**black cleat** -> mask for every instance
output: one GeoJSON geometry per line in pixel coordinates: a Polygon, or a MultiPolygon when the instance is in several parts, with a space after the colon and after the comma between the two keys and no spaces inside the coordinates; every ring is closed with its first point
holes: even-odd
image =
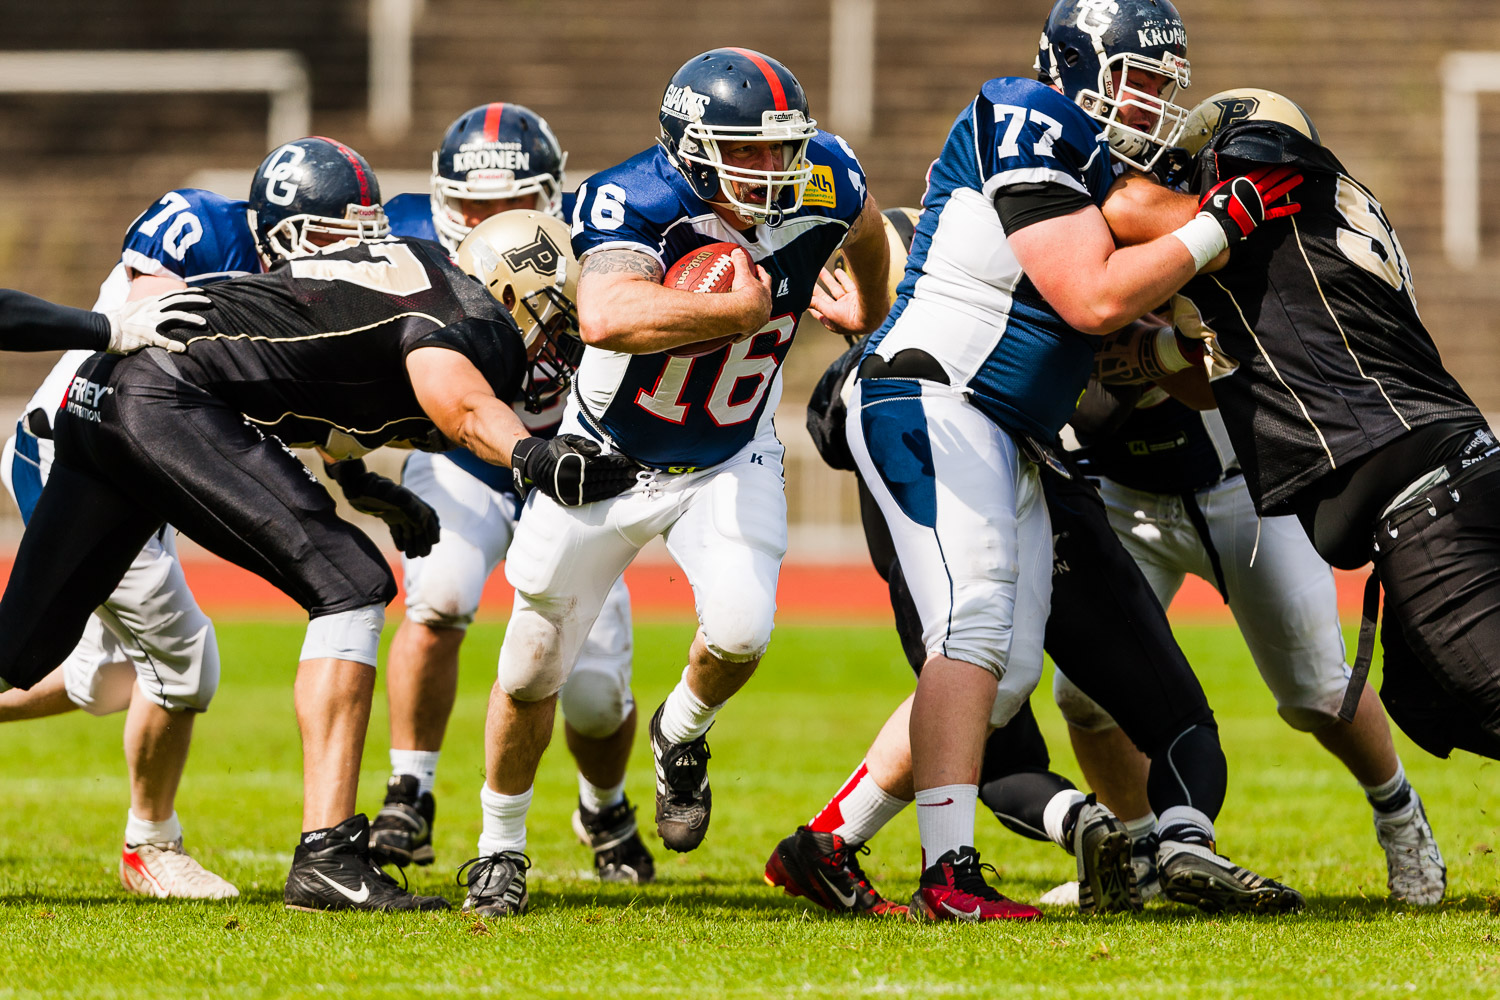
{"type": "Polygon", "coordinates": [[[649,727],[656,773],[656,818],[658,833],[665,847],[678,853],[695,850],[706,836],[711,812],[711,793],[707,773],[707,763],[711,755],[704,736],[684,743],[669,743],[661,734],[660,725],[664,704],[653,715],[649,727]]]}
{"type": "Polygon", "coordinates": [[[1076,860],[1079,889],[1079,909],[1082,914],[1141,911],[1142,899],[1132,858],[1132,842],[1124,826],[1107,807],[1090,794],[1084,801],[1075,819],[1071,841],[1076,860]]]}
{"type": "Polygon", "coordinates": [[[472,859],[459,868],[457,875],[457,882],[466,888],[466,897],[462,906],[462,911],[484,917],[520,916],[528,910],[529,900],[526,884],[526,872],[531,866],[531,861],[525,854],[514,851],[504,851],[492,855],[472,859]]]}
{"type": "Polygon", "coordinates": [[[766,865],[764,877],[767,884],[783,888],[790,895],[803,897],[833,913],[906,916],[907,907],[882,897],[862,870],[857,856],[869,850],[862,845],[850,845],[835,833],[815,831],[802,826],[778,844],[766,865]]]}
{"type": "Polygon", "coordinates": [[[393,864],[403,868],[410,864],[422,866],[431,865],[435,857],[432,845],[432,826],[435,814],[435,800],[431,793],[418,794],[419,779],[412,775],[392,775],[388,782],[384,803],[370,829],[370,851],[377,864],[393,864]]]}
{"type": "Polygon", "coordinates": [[[450,904],[444,898],[419,896],[409,893],[375,864],[369,851],[369,822],[363,814],[357,814],[330,829],[314,846],[298,844],[285,886],[284,901],[287,908],[312,912],[344,910],[389,911],[427,911],[448,909],[450,904]]]}
{"type": "Polygon", "coordinates": [[[1216,853],[1209,847],[1194,843],[1165,840],[1159,845],[1158,864],[1163,893],[1168,899],[1196,906],[1208,913],[1287,913],[1300,911],[1306,905],[1302,895],[1290,887],[1237,865],[1216,853]]]}
{"type": "Polygon", "coordinates": [[[654,860],[640,837],[636,817],[636,809],[627,799],[596,814],[580,804],[572,817],[572,826],[580,841],[592,850],[595,869],[600,881],[639,884],[652,882],[654,878],[654,860]]]}

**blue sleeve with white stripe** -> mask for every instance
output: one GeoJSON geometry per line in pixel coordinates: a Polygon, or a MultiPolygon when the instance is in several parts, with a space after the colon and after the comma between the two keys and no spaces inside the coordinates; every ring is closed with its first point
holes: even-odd
{"type": "Polygon", "coordinates": [[[672,177],[660,168],[658,147],[639,154],[610,169],[594,174],[579,187],[571,219],[573,251],[580,258],[590,251],[615,248],[635,249],[649,253],[666,267],[673,262],[662,257],[667,230],[675,223],[688,217],[681,195],[674,187],[672,177]]]}
{"type": "Polygon", "coordinates": [[[140,274],[177,277],[190,285],[201,285],[247,274],[259,273],[261,269],[248,223],[245,201],[229,199],[202,189],[179,189],[167,193],[137,218],[128,229],[122,246],[121,261],[130,269],[140,274]]]}
{"type": "Polygon", "coordinates": [[[1034,80],[1007,77],[990,80],[983,85],[970,110],[980,191],[989,198],[1002,188],[1016,184],[1053,183],[1072,188],[1102,204],[1111,180],[1111,159],[1098,124],[1062,94],[1034,80]]]}

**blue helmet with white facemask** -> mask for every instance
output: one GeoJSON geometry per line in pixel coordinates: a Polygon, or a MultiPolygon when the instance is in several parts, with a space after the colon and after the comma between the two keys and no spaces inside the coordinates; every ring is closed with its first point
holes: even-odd
{"type": "Polygon", "coordinates": [[[1170,0],[1058,0],[1044,26],[1035,67],[1039,79],[1053,85],[1101,124],[1112,154],[1123,163],[1148,171],[1165,149],[1175,144],[1189,112],[1172,101],[1178,90],[1190,86],[1185,27],[1170,0]],[[1154,124],[1148,127],[1126,123],[1121,116],[1128,109],[1141,110],[1154,124]],[[1159,89],[1143,82],[1144,73],[1164,78],[1159,89]]]}

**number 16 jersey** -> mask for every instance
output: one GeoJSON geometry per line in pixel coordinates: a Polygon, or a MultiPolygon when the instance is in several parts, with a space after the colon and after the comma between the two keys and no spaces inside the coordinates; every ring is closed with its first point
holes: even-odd
{"type": "Polygon", "coordinates": [[[626,354],[589,347],[577,373],[569,406],[589,431],[644,464],[663,469],[705,468],[725,461],[744,447],[773,415],[780,395],[779,371],[823,265],[842,242],[865,202],[865,176],[851,149],[839,137],[820,131],[808,144],[806,155],[814,170],[801,207],[775,227],[759,225],[744,233],[730,226],[694,193],[657,146],[591,178],[580,187],[573,215],[573,250],[580,259],[592,252],[621,249],[643,253],[657,260],[664,270],[695,249],[716,242],[735,242],[771,277],[771,320],[755,335],[707,354],[687,359],[662,353],[626,354]]]}

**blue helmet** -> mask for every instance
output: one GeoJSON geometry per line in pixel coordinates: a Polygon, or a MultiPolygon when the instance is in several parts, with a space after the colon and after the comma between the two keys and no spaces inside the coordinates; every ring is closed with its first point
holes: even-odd
{"type": "Polygon", "coordinates": [[[439,148],[434,151],[431,179],[432,216],[439,238],[453,251],[472,228],[451,200],[499,200],[533,195],[536,203],[522,207],[560,217],[566,157],[544,118],[518,104],[495,102],[471,108],[458,117],[446,130],[439,148]]]}
{"type": "Polygon", "coordinates": [[[1189,112],[1171,101],[1178,89],[1190,86],[1185,27],[1171,0],[1057,0],[1044,26],[1035,67],[1039,79],[1055,86],[1101,124],[1114,157],[1140,170],[1148,170],[1165,149],[1175,144],[1189,112]],[[1159,91],[1141,86],[1143,73],[1166,78],[1159,91]],[[1122,112],[1138,119],[1135,125],[1122,120],[1122,112]],[[1142,117],[1155,124],[1142,125],[1142,117]]]}
{"type": "Polygon", "coordinates": [[[805,156],[808,141],[818,133],[802,88],[793,74],[777,60],[745,48],[718,48],[691,58],[672,76],[661,101],[659,142],[668,158],[702,200],[727,202],[738,214],[754,222],[777,225],[786,214],[799,208],[813,168],[805,156]],[[781,169],[765,170],[725,165],[719,144],[746,140],[782,142],[781,169]],[[749,201],[743,196],[754,190],[764,190],[764,201],[749,201]]]}
{"type": "Polygon", "coordinates": [[[378,239],[390,235],[375,174],[361,155],[341,143],[322,137],[310,137],[283,144],[264,159],[253,175],[248,203],[248,219],[263,265],[269,268],[277,260],[315,253],[324,246],[342,239],[378,239]]]}

